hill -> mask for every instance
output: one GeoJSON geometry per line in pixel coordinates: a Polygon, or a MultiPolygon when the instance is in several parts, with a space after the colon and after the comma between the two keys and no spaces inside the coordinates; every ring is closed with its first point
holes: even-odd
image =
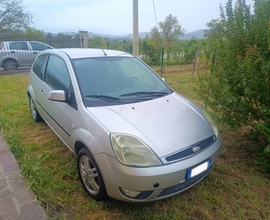
{"type": "MultiPolygon", "coordinates": [[[[90,32],[89,33],[89,37],[98,37],[114,39],[129,39],[129,40],[133,38],[133,36],[132,34],[124,35],[114,35],[98,34],[90,32]]],[[[203,29],[199,29],[199,30],[187,33],[180,37],[181,40],[188,40],[193,38],[194,37],[198,39],[204,39],[204,36],[203,29]]],[[[147,35],[149,35],[149,32],[140,32],[139,35],[140,38],[142,39],[146,38],[147,35]]]]}
{"type": "MultiPolygon", "coordinates": [[[[133,36],[133,34],[123,35],[117,35],[101,34],[90,32],[88,32],[88,34],[90,38],[97,37],[113,39],[121,39],[132,40],[133,36]]],[[[204,34],[203,29],[198,29],[200,30],[192,31],[194,32],[185,33],[183,37],[182,35],[179,39],[184,40],[188,40],[193,38],[194,37],[198,39],[204,39],[204,34]]],[[[140,32],[139,35],[140,38],[143,39],[147,37],[148,34],[149,36],[149,32],[140,32]]],[[[77,33],[69,32],[62,32],[62,34],[73,35],[77,33]]],[[[50,33],[50,34],[54,35],[58,35],[56,34],[54,34],[50,33]]],[[[47,32],[44,33],[48,34],[47,32]]]]}
{"type": "Polygon", "coordinates": [[[184,34],[184,36],[181,36],[180,39],[183,40],[188,40],[193,38],[194,37],[198,39],[204,39],[204,34],[203,29],[200,29],[198,30],[184,34]]]}

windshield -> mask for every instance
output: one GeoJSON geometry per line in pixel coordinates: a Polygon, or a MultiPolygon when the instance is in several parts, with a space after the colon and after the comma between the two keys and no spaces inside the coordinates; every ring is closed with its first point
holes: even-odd
{"type": "Polygon", "coordinates": [[[100,58],[92,58],[76,59],[72,61],[74,67],[81,92],[86,107],[95,106],[103,106],[110,105],[125,104],[149,100],[170,94],[172,91],[153,71],[142,62],[136,58],[132,57],[104,57],[100,58]]]}

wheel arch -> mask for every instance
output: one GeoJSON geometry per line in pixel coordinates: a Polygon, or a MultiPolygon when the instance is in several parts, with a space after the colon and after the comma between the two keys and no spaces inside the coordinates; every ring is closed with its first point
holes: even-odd
{"type": "Polygon", "coordinates": [[[31,95],[29,91],[27,91],[27,95],[29,99],[31,95]]]}
{"type": "Polygon", "coordinates": [[[11,60],[15,61],[19,67],[19,63],[18,60],[14,57],[7,57],[5,58],[4,58],[2,62],[2,67],[6,61],[11,60]]]}
{"type": "Polygon", "coordinates": [[[77,141],[75,144],[74,150],[76,150],[74,152],[76,156],[77,156],[80,150],[84,148],[87,148],[85,149],[89,150],[87,146],[82,142],[81,141],[77,141]]]}
{"type": "Polygon", "coordinates": [[[71,135],[71,140],[75,141],[73,143],[73,145],[71,142],[71,146],[73,146],[73,149],[72,149],[75,155],[77,156],[79,151],[83,148],[87,148],[92,155],[93,155],[104,152],[104,151],[97,140],[86,130],[84,129],[76,129],[71,135]]]}
{"type": "Polygon", "coordinates": [[[27,89],[27,95],[29,99],[31,95],[32,98],[35,98],[34,95],[33,89],[31,84],[30,83],[27,89]]]}
{"type": "Polygon", "coordinates": [[[13,60],[17,62],[19,61],[14,57],[5,57],[3,60],[4,63],[6,60],[13,60]]]}

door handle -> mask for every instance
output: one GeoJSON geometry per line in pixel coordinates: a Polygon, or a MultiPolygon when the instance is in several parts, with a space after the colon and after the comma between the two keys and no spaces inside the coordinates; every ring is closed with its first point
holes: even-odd
{"type": "Polygon", "coordinates": [[[43,89],[40,89],[40,93],[43,97],[44,93],[43,89]]]}

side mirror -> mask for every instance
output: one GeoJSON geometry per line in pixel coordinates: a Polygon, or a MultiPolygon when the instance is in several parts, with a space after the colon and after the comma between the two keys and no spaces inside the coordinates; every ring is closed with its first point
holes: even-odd
{"type": "Polygon", "coordinates": [[[164,82],[167,84],[166,79],[165,78],[161,78],[163,81],[164,82]]]}
{"type": "Polygon", "coordinates": [[[65,102],[66,100],[66,96],[64,91],[62,90],[52,90],[54,91],[50,91],[48,97],[48,99],[54,101],[58,101],[65,102]]]}

